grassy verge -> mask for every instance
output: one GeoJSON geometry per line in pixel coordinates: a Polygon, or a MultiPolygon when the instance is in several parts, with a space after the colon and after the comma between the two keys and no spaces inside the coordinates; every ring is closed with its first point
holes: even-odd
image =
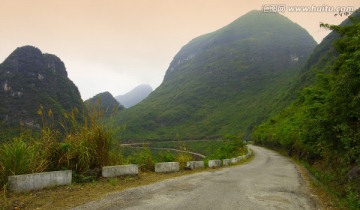
{"type": "Polygon", "coordinates": [[[317,206],[317,209],[327,210],[346,209],[341,203],[347,202],[345,199],[341,200],[338,196],[334,189],[324,183],[321,177],[325,177],[325,173],[322,172],[310,166],[307,162],[299,160],[295,157],[289,157],[287,151],[282,148],[276,148],[275,150],[280,154],[285,157],[290,159],[294,164],[305,182],[308,189],[317,206]]]}
{"type": "Polygon", "coordinates": [[[285,149],[280,147],[276,148],[270,147],[278,152],[284,156],[290,158],[296,164],[298,169],[302,174],[304,179],[308,181],[308,186],[312,194],[315,195],[314,198],[320,206],[319,209],[342,209],[357,210],[360,205],[359,195],[356,192],[356,182],[347,182],[347,188],[345,192],[340,188],[344,188],[341,184],[341,178],[336,176],[334,171],[327,167],[327,165],[323,162],[319,161],[311,165],[305,161],[293,156],[289,157],[288,153],[285,149]]]}

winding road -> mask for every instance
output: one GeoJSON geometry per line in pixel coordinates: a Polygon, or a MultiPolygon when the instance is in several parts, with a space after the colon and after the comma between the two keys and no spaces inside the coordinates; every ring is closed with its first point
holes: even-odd
{"type": "Polygon", "coordinates": [[[273,151],[257,146],[249,146],[255,153],[255,157],[250,163],[217,170],[203,172],[168,180],[153,184],[126,190],[121,192],[113,193],[100,200],[94,201],[78,207],[75,209],[144,209],[148,210],[153,209],[195,209],[218,210],[222,209],[226,210],[233,209],[252,209],[256,210],[263,209],[282,209],[286,210],[291,209],[316,209],[316,206],[310,195],[302,178],[295,166],[290,160],[273,151]]]}
{"type": "MultiPolygon", "coordinates": [[[[171,148],[157,148],[149,147],[150,150],[159,150],[174,151],[180,153],[184,153],[188,154],[193,155],[199,158],[206,158],[206,156],[199,153],[197,153],[189,151],[182,150],[171,148]]],[[[142,149],[145,147],[140,147],[128,146],[128,148],[138,149],[142,149]]]]}

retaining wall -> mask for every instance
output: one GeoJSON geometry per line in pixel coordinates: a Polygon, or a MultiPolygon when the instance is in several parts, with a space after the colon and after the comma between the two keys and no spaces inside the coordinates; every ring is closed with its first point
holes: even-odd
{"type": "Polygon", "coordinates": [[[8,178],[9,190],[13,192],[24,192],[41,189],[54,186],[67,185],[71,184],[72,178],[72,171],[70,170],[66,170],[64,171],[56,171],[39,173],[31,174],[20,175],[10,176],[8,178]]]}
{"type": "Polygon", "coordinates": [[[179,162],[165,162],[161,163],[156,163],[155,166],[155,172],[160,173],[176,172],[179,171],[179,162]]]}
{"type": "Polygon", "coordinates": [[[114,177],[128,175],[138,175],[138,165],[134,164],[129,164],[131,165],[124,165],[110,166],[106,166],[102,168],[102,176],[105,177],[114,177]]]}

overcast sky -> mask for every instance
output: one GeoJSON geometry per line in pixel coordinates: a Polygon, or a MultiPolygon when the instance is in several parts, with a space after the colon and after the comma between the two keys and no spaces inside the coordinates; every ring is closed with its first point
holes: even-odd
{"type": "Polygon", "coordinates": [[[0,0],[0,62],[6,59],[8,55],[18,47],[26,45],[36,46],[43,52],[57,55],[65,64],[69,77],[78,87],[84,100],[100,92],[109,91],[115,96],[125,93],[141,83],[150,84],[154,89],[159,86],[172,59],[179,50],[192,39],[200,35],[214,31],[230,23],[239,17],[252,10],[261,10],[263,5],[272,4],[285,4],[287,9],[281,13],[307,30],[318,43],[330,32],[318,27],[320,22],[338,24],[343,21],[344,17],[334,16],[335,12],[290,12],[288,6],[331,6],[335,9],[339,7],[347,7],[360,8],[360,0],[325,0],[321,1],[311,0],[296,1],[292,0],[201,0],[0,0]]]}

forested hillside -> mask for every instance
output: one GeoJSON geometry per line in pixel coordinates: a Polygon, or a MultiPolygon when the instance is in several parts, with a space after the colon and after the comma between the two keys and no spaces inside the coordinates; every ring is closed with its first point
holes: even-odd
{"type": "Polygon", "coordinates": [[[40,111],[46,113],[47,117],[52,119],[58,126],[58,121],[67,112],[77,109],[78,112],[81,112],[83,108],[83,103],[78,89],[72,81],[68,77],[64,63],[59,58],[54,55],[48,54],[43,54],[38,48],[30,46],[26,46],[18,48],[8,56],[0,66],[0,136],[8,136],[17,135],[20,128],[27,128],[39,130],[42,124],[42,116],[39,115],[40,111]]]}
{"type": "Polygon", "coordinates": [[[175,56],[168,69],[161,85],[147,98],[139,104],[119,114],[116,119],[116,124],[126,124],[125,138],[138,140],[149,139],[172,139],[176,137],[191,139],[206,138],[213,138],[229,134],[250,133],[254,124],[281,110],[290,101],[282,100],[286,93],[291,83],[298,75],[300,69],[305,63],[316,44],[313,38],[301,27],[280,14],[268,14],[257,11],[252,11],[217,31],[195,38],[182,48],[175,56]]]}

